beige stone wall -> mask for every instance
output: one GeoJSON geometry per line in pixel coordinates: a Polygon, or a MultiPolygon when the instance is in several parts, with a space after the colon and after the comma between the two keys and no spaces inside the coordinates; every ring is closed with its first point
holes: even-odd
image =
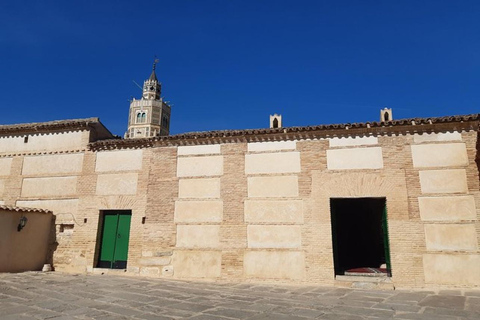
{"type": "Polygon", "coordinates": [[[89,135],[89,131],[73,131],[69,132],[64,132],[41,134],[43,133],[28,134],[17,136],[0,136],[0,153],[12,154],[12,153],[35,152],[41,152],[45,151],[48,152],[64,150],[81,150],[86,147],[85,140],[89,135]],[[26,142],[25,137],[29,137],[26,142]]]}

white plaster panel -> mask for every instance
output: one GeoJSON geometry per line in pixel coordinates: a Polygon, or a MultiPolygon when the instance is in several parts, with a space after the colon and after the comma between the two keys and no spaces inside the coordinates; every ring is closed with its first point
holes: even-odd
{"type": "Polygon", "coordinates": [[[221,222],[223,218],[223,201],[210,200],[198,201],[175,201],[174,222],[181,222],[188,223],[197,222],[199,223],[204,222],[221,222]]]}
{"type": "Polygon", "coordinates": [[[414,143],[431,142],[452,141],[462,141],[461,133],[459,132],[449,132],[445,133],[432,133],[414,134],[414,143]]]}
{"type": "Polygon", "coordinates": [[[475,200],[473,195],[468,195],[464,196],[434,197],[418,197],[419,204],[420,216],[423,221],[448,221],[471,220],[476,220],[476,213],[475,200]]]}
{"type": "Polygon", "coordinates": [[[451,254],[425,254],[423,257],[423,265],[426,284],[449,285],[455,285],[480,286],[480,274],[479,270],[480,262],[480,255],[476,254],[463,254],[459,255],[451,254]]]}
{"type": "Polygon", "coordinates": [[[296,173],[301,171],[300,156],[300,152],[284,152],[280,153],[272,153],[250,154],[245,155],[245,174],[259,174],[263,173],[267,174],[272,173],[296,173]]]}
{"type": "Polygon", "coordinates": [[[95,170],[96,172],[117,171],[130,171],[141,170],[142,166],[143,150],[139,149],[133,150],[125,150],[105,151],[97,152],[96,157],[96,165],[95,170]]]}
{"type": "MultiPolygon", "coordinates": [[[[43,134],[31,134],[19,136],[6,136],[0,137],[0,152],[8,153],[23,152],[53,151],[56,150],[74,150],[83,148],[82,139],[84,135],[88,136],[88,131],[77,131],[73,132],[66,132],[43,134]],[[28,136],[28,142],[24,143],[24,136],[28,136]]],[[[88,142],[88,139],[84,140],[88,142]]]]}
{"type": "Polygon", "coordinates": [[[55,197],[61,196],[76,195],[77,177],[50,177],[46,178],[24,178],[22,187],[21,196],[26,197],[48,196],[55,197]]]}
{"type": "Polygon", "coordinates": [[[465,169],[451,169],[447,170],[436,170],[420,171],[419,174],[422,193],[466,193],[468,189],[466,177],[466,173],[465,169]]]}
{"type": "Polygon", "coordinates": [[[124,173],[122,174],[106,174],[98,175],[97,179],[96,194],[99,195],[129,195],[136,194],[137,191],[138,175],[137,173],[124,173]]]}
{"type": "Polygon", "coordinates": [[[3,176],[10,175],[12,162],[12,158],[0,158],[0,176],[3,176]]]}
{"type": "Polygon", "coordinates": [[[216,154],[220,154],[221,152],[221,145],[217,144],[213,145],[208,145],[186,146],[179,146],[177,150],[177,154],[180,155],[195,155],[216,154]]]}
{"type": "Polygon", "coordinates": [[[327,150],[327,166],[329,170],[338,170],[361,169],[379,169],[383,168],[382,147],[371,147],[369,148],[359,148],[345,149],[327,150]]]}
{"type": "Polygon", "coordinates": [[[296,197],[298,196],[298,176],[273,176],[269,177],[248,177],[248,197],[296,197]]]}
{"type": "Polygon", "coordinates": [[[186,177],[209,176],[218,176],[223,174],[223,156],[204,156],[202,157],[192,157],[178,158],[177,165],[177,177],[186,177]]]}
{"type": "Polygon", "coordinates": [[[220,198],[220,178],[205,178],[201,179],[183,179],[179,180],[179,198],[220,198]]]}
{"type": "Polygon", "coordinates": [[[472,251],[478,249],[478,243],[475,226],[474,224],[424,224],[427,250],[450,251],[472,251]]]}
{"type": "Polygon", "coordinates": [[[414,167],[435,167],[458,166],[464,166],[468,165],[468,159],[466,147],[464,143],[452,143],[448,144],[434,144],[412,145],[411,148],[414,167]]]}
{"type": "Polygon", "coordinates": [[[78,209],[78,199],[61,199],[57,200],[20,200],[16,201],[16,206],[23,207],[44,209],[51,210],[56,217],[55,224],[68,223],[73,223],[75,222],[74,218],[77,213],[78,209]]]}
{"type": "Polygon", "coordinates": [[[78,173],[82,171],[83,161],[83,153],[76,154],[60,154],[50,155],[28,156],[25,157],[23,163],[22,174],[27,175],[57,174],[64,173],[78,173]]]}
{"type": "Polygon", "coordinates": [[[332,147],[344,147],[351,146],[372,145],[377,145],[378,143],[378,137],[369,136],[367,137],[336,137],[329,139],[329,146],[332,147]]]}
{"type": "Polygon", "coordinates": [[[303,200],[246,200],[244,204],[244,211],[245,221],[249,223],[303,223],[303,200]]]}
{"type": "Polygon", "coordinates": [[[247,228],[247,232],[248,248],[301,248],[301,226],[283,225],[249,225],[247,228]]]}
{"type": "Polygon", "coordinates": [[[295,150],[296,148],[296,141],[274,141],[270,142],[258,142],[248,143],[247,146],[249,152],[275,151],[288,150],[295,150]]]}
{"type": "Polygon", "coordinates": [[[220,277],[221,273],[221,252],[217,251],[184,251],[176,250],[173,256],[174,276],[182,278],[213,278],[220,277]]]}
{"type": "Polygon", "coordinates": [[[219,234],[220,226],[218,225],[177,225],[177,240],[176,245],[177,247],[192,248],[218,248],[220,244],[219,234]]]}
{"type": "Polygon", "coordinates": [[[303,252],[293,251],[246,251],[244,258],[244,271],[246,276],[249,277],[267,279],[303,279],[305,274],[305,258],[303,252]]]}

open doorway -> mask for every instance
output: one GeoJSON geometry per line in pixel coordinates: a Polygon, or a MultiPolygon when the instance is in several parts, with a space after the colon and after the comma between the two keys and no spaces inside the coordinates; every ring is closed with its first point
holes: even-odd
{"type": "Polygon", "coordinates": [[[389,247],[386,202],[386,198],[331,198],[330,202],[335,275],[386,275],[391,276],[391,271],[389,247]]]}

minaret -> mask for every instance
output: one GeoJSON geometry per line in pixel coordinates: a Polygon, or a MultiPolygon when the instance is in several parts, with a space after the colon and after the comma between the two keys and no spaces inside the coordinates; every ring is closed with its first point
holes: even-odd
{"type": "Polygon", "coordinates": [[[159,83],[155,72],[158,61],[159,60],[155,59],[150,77],[144,81],[142,97],[140,100],[133,99],[130,106],[128,125],[128,129],[125,134],[125,138],[140,138],[151,137],[159,135],[168,135],[169,131],[171,108],[163,99],[161,96],[161,83],[159,83]]]}

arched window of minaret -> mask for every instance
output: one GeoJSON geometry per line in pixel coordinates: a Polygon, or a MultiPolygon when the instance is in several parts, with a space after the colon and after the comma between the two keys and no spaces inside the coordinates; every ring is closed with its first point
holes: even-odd
{"type": "Polygon", "coordinates": [[[390,113],[386,112],[384,114],[384,121],[389,121],[389,114],[390,113]]]}
{"type": "Polygon", "coordinates": [[[278,120],[276,117],[273,121],[273,128],[278,128],[278,120]]]}
{"type": "Polygon", "coordinates": [[[138,114],[137,112],[136,119],[136,123],[141,123],[142,118],[142,114],[139,112],[138,114]]]}
{"type": "Polygon", "coordinates": [[[144,111],[141,115],[141,122],[144,123],[146,122],[146,114],[144,111]]]}

